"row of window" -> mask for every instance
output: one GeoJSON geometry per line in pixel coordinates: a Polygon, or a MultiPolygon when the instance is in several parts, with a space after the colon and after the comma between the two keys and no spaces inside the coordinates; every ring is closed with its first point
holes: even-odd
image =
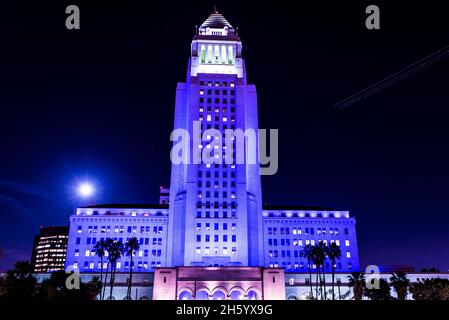
{"type": "Polygon", "coordinates": [[[219,89],[215,89],[215,90],[210,89],[204,90],[205,89],[200,89],[199,94],[202,95],[203,95],[206,93],[208,95],[216,94],[214,95],[220,95],[220,93],[223,95],[227,95],[229,91],[229,93],[232,96],[236,95],[235,94],[235,90],[230,90],[224,89],[220,91],[219,89]]]}
{"type": "MultiPolygon", "coordinates": [[[[210,106],[209,105],[206,109],[202,106],[199,107],[199,112],[202,113],[206,110],[208,111],[206,112],[212,112],[212,107],[210,106]]],[[[218,106],[217,105],[214,109],[215,113],[219,113],[220,111],[220,107],[218,106]]],[[[227,113],[228,109],[227,107],[223,107],[221,111],[225,114],[227,113]]],[[[230,109],[232,116],[234,113],[236,108],[232,107],[230,109]]]]}
{"type": "MultiPolygon", "coordinates": [[[[266,232],[270,235],[276,235],[279,229],[279,235],[280,234],[290,234],[290,228],[288,227],[281,227],[278,229],[277,227],[268,227],[266,232]]],[[[294,235],[311,234],[311,235],[315,234],[315,229],[313,228],[308,227],[304,228],[304,234],[302,228],[292,228],[292,234],[294,235]]],[[[329,228],[329,234],[332,235],[338,235],[339,233],[339,229],[337,228],[329,228]]],[[[322,234],[325,235],[327,234],[327,229],[325,228],[317,228],[317,234],[320,235],[322,234]]],[[[347,235],[349,234],[349,230],[348,228],[344,228],[344,234],[347,235]]]]}
{"type": "MultiPolygon", "coordinates": [[[[148,257],[149,255],[149,250],[147,249],[142,249],[137,252],[138,257],[148,257]]],[[[162,256],[162,250],[158,249],[160,250],[151,250],[151,256],[154,257],[158,257],[162,256]]],[[[84,255],[86,257],[91,257],[95,256],[95,252],[94,250],[86,249],[84,255]]],[[[81,254],[80,253],[79,249],[75,249],[74,254],[75,257],[77,257],[81,254]]],[[[105,252],[105,257],[109,256],[108,255],[108,253],[106,250],[105,252]]],[[[134,256],[136,255],[135,253],[134,256]]]]}
{"type": "MultiPolygon", "coordinates": [[[[205,183],[203,183],[203,181],[199,179],[197,183],[198,187],[202,188],[204,184],[205,189],[206,188],[211,188],[211,181],[205,181],[205,183]]],[[[220,188],[220,184],[218,181],[214,181],[214,189],[216,189],[220,188]]],[[[221,183],[223,188],[227,188],[228,186],[228,181],[222,181],[221,183]]],[[[234,189],[236,185],[235,181],[231,181],[230,183],[230,187],[234,189]]]]}
{"type": "MultiPolygon", "coordinates": [[[[196,242],[202,242],[202,239],[204,239],[204,242],[212,242],[211,239],[211,235],[204,235],[204,238],[202,238],[202,235],[198,235],[200,234],[196,235],[196,242]]],[[[216,243],[220,242],[219,235],[213,235],[213,242],[217,242],[216,243]]],[[[222,235],[222,242],[228,242],[228,235],[222,235]]],[[[237,237],[236,235],[232,235],[231,237],[231,241],[233,242],[237,242],[237,237]]]]}
{"type": "MultiPolygon", "coordinates": [[[[304,240],[298,239],[287,239],[269,238],[268,241],[268,245],[271,246],[290,246],[292,243],[294,247],[295,246],[312,245],[312,246],[316,245],[319,241],[323,242],[326,246],[328,243],[328,241],[323,239],[316,240],[312,239],[311,240],[307,239],[303,241],[304,240]]],[[[330,240],[329,242],[330,244],[334,243],[338,246],[340,246],[340,240],[336,239],[338,240],[330,240]]],[[[345,246],[348,247],[350,246],[350,242],[349,240],[345,240],[345,246]]]]}
{"type": "MultiPolygon", "coordinates": [[[[298,258],[301,256],[301,252],[298,250],[269,250],[268,253],[268,257],[276,257],[289,258],[293,256],[293,257],[298,258]]],[[[351,258],[351,253],[350,251],[346,251],[346,258],[351,258]]]]}
{"type": "MultiPolygon", "coordinates": [[[[227,171],[214,171],[214,178],[219,178],[221,173],[222,178],[227,178],[228,176],[228,175],[227,171]]],[[[211,171],[205,171],[205,172],[204,176],[207,178],[211,178],[211,171]]],[[[198,177],[201,178],[203,177],[203,171],[198,170],[198,177]]],[[[231,175],[230,173],[231,178],[235,178],[236,176],[236,175],[235,171],[231,171],[231,175]]]]}
{"type": "MultiPolygon", "coordinates": [[[[146,270],[150,268],[153,269],[160,267],[162,265],[161,261],[150,261],[152,262],[144,261],[138,261],[137,264],[137,268],[140,269],[144,269],[146,270]]],[[[99,262],[95,264],[94,262],[85,261],[84,264],[84,269],[91,269],[91,270],[95,269],[100,270],[101,268],[101,263],[99,262]]],[[[122,269],[122,262],[118,261],[116,264],[117,270],[122,269]]],[[[124,264],[124,265],[125,270],[130,268],[130,264],[127,260],[124,264]]],[[[78,262],[74,262],[73,265],[73,269],[78,269],[79,267],[78,262]]],[[[106,270],[107,266],[107,262],[103,264],[103,269],[106,270]]],[[[133,263],[133,269],[135,268],[136,264],[133,263]]]]}
{"type": "MultiPolygon", "coordinates": [[[[86,239],[86,245],[95,245],[97,242],[97,238],[93,238],[89,237],[87,238],[86,239]]],[[[142,245],[149,245],[150,243],[150,238],[139,238],[139,244],[142,245]]],[[[162,245],[162,238],[152,238],[152,240],[151,244],[154,245],[162,245]]],[[[82,244],[81,243],[81,238],[77,237],[75,243],[78,245],[82,244]]],[[[123,238],[111,238],[115,241],[118,241],[123,242],[123,238]]],[[[100,238],[100,240],[105,240],[105,238],[100,238]]],[[[126,241],[127,241],[131,238],[127,238],[126,241]]]]}
{"type": "MultiPolygon", "coordinates": [[[[220,249],[219,247],[215,247],[211,249],[210,247],[204,247],[204,249],[203,249],[200,247],[196,247],[196,254],[220,254],[220,249]]],[[[225,255],[229,254],[229,252],[228,247],[222,247],[221,252],[221,254],[225,255]]],[[[233,256],[234,255],[237,253],[237,249],[236,247],[232,247],[230,252],[233,256]]]]}
{"type": "MultiPolygon", "coordinates": [[[[269,262],[268,264],[270,268],[279,268],[280,266],[285,269],[289,270],[300,270],[305,271],[305,269],[309,269],[307,265],[307,264],[296,262],[292,263],[283,261],[285,262],[269,262]]],[[[342,264],[343,263],[339,262],[335,265],[336,270],[341,270],[342,268],[342,264]]],[[[347,265],[347,269],[352,269],[352,263],[348,262],[347,265]]],[[[330,265],[329,263],[325,263],[325,269],[330,270],[330,265]]],[[[318,267],[314,264],[310,265],[311,269],[315,269],[318,267]]],[[[305,278],[306,284],[310,283],[309,282],[309,279],[305,278]]],[[[291,286],[294,283],[290,283],[291,286]]]]}
{"type": "MultiPolygon", "coordinates": [[[[216,231],[220,230],[220,224],[221,226],[221,230],[225,231],[228,230],[228,223],[213,223],[213,230],[217,230],[216,231]]],[[[204,230],[209,231],[207,230],[211,230],[211,223],[207,223],[201,224],[203,223],[197,223],[196,225],[196,229],[197,231],[201,231],[203,228],[204,226],[204,230]]],[[[236,223],[232,223],[231,226],[231,230],[233,230],[233,232],[236,228],[236,223]]]]}
{"type": "Polygon", "coordinates": [[[233,46],[229,46],[221,45],[223,46],[215,45],[201,45],[200,52],[200,63],[229,64],[234,64],[234,51],[233,46]]]}
{"type": "MultiPolygon", "coordinates": [[[[232,116],[229,118],[227,116],[222,116],[220,120],[220,116],[216,115],[215,117],[214,115],[214,121],[217,122],[221,121],[222,122],[226,122],[230,119],[231,122],[234,122],[236,117],[232,116]]],[[[208,114],[206,116],[206,121],[208,121],[208,122],[212,121],[212,115],[208,114]]],[[[204,121],[204,116],[202,115],[199,116],[199,121],[204,121]]],[[[225,130],[228,128],[222,128],[225,130]]],[[[218,127],[217,130],[219,130],[218,127]]]]}
{"type": "MultiPolygon", "coordinates": [[[[124,233],[125,229],[125,226],[116,226],[112,229],[112,226],[101,226],[100,233],[109,233],[113,230],[114,233],[124,233]]],[[[151,229],[154,234],[155,233],[159,233],[159,234],[163,232],[163,227],[161,226],[154,226],[151,228],[151,226],[140,226],[140,233],[151,233],[151,229]]],[[[88,226],[87,229],[87,233],[98,233],[98,226],[88,226]]],[[[139,227],[135,226],[128,226],[127,228],[127,232],[130,233],[137,233],[139,227]]],[[[82,234],[83,230],[83,226],[78,226],[77,228],[77,232],[82,234]]]]}
{"type": "MultiPolygon", "coordinates": [[[[212,83],[212,81],[208,81],[207,83],[204,81],[200,81],[200,86],[203,86],[208,85],[206,86],[211,87],[213,85],[216,87],[217,87],[221,86],[226,87],[228,86],[228,82],[226,81],[220,83],[219,81],[214,81],[216,82],[212,83]]],[[[235,87],[235,83],[234,82],[230,82],[229,85],[229,87],[233,88],[235,87]]]]}
{"type": "Polygon", "coordinates": [[[220,103],[220,99],[222,104],[228,104],[228,102],[233,105],[235,104],[235,99],[233,98],[227,99],[229,98],[221,98],[221,99],[217,97],[213,99],[214,98],[208,97],[206,99],[202,97],[201,97],[199,99],[199,103],[202,104],[206,103],[211,104],[213,103],[218,104],[220,103]],[[215,102],[212,102],[213,101],[215,102]]]}
{"type": "Polygon", "coordinates": [[[229,207],[233,209],[236,209],[236,202],[231,202],[231,203],[215,201],[214,202],[210,201],[200,202],[199,200],[197,203],[197,208],[201,208],[204,207],[207,209],[213,208],[217,209],[221,207],[225,209],[226,209],[229,207]]]}
{"type": "MultiPolygon", "coordinates": [[[[202,121],[200,124],[200,126],[201,130],[208,129],[212,129],[212,124],[209,123],[205,125],[202,121]]],[[[215,124],[214,127],[215,130],[220,130],[220,128],[219,124],[215,124]]],[[[233,124],[231,124],[228,129],[235,130],[235,125],[233,124]]],[[[228,128],[226,124],[222,127],[223,130],[227,130],[228,128]]]]}
{"type": "MultiPolygon", "coordinates": [[[[212,216],[210,211],[201,212],[203,211],[197,211],[196,219],[197,218],[235,218],[237,213],[235,212],[237,211],[231,211],[230,215],[229,216],[227,211],[221,211],[223,212],[215,211],[212,216]]],[[[233,222],[232,227],[235,228],[235,224],[233,222]]]]}

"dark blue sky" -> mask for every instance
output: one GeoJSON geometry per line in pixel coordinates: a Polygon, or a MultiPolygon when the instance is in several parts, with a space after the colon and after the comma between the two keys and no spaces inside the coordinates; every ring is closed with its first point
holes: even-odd
{"type": "Polygon", "coordinates": [[[29,259],[33,237],[42,225],[65,225],[75,206],[81,204],[73,192],[77,182],[90,177],[99,187],[95,202],[140,203],[157,202],[159,185],[168,185],[170,176],[169,135],[172,129],[176,82],[185,78],[190,42],[195,29],[211,12],[214,4],[234,26],[238,26],[243,43],[249,79],[258,88],[260,128],[279,128],[280,150],[279,173],[262,179],[264,202],[275,205],[318,205],[350,210],[357,219],[358,241],[362,264],[401,264],[449,269],[448,195],[449,190],[448,107],[449,57],[342,111],[333,107],[334,103],[423,57],[449,44],[449,23],[442,8],[435,4],[379,4],[381,11],[381,31],[368,31],[364,27],[366,1],[294,7],[281,1],[246,3],[226,1],[145,4],[134,2],[115,4],[100,0],[96,6],[84,1],[75,1],[81,8],[81,31],[65,30],[65,6],[72,3],[21,3],[3,9],[6,16],[1,29],[0,78],[0,247],[4,251],[0,261],[0,270],[9,268],[16,259],[29,259]]]}

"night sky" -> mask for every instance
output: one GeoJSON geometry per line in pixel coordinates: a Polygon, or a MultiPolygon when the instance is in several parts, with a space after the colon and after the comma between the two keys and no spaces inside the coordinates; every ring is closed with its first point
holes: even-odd
{"type": "Polygon", "coordinates": [[[10,268],[17,259],[30,259],[33,238],[41,225],[66,225],[75,207],[84,203],[76,195],[75,189],[79,181],[92,180],[98,188],[94,203],[158,203],[159,185],[168,186],[170,177],[169,136],[173,126],[174,102],[176,83],[185,79],[191,39],[196,29],[211,13],[214,5],[239,31],[243,43],[249,81],[258,87],[259,123],[261,128],[279,128],[279,170],[276,175],[262,177],[263,203],[274,205],[316,205],[347,210],[356,218],[361,264],[396,264],[449,269],[449,202],[449,152],[448,148],[449,128],[449,57],[436,63],[342,111],[332,106],[337,102],[449,44],[449,22],[445,8],[429,1],[413,4],[405,0],[394,5],[376,1],[336,1],[296,7],[288,2],[194,1],[174,2],[98,1],[95,6],[88,1],[19,2],[12,7],[3,5],[0,32],[0,239],[0,271],[10,268]],[[370,4],[380,5],[381,30],[370,31],[365,28],[365,7],[370,4]],[[66,30],[65,25],[65,6],[78,4],[81,11],[81,30],[66,30]]]}

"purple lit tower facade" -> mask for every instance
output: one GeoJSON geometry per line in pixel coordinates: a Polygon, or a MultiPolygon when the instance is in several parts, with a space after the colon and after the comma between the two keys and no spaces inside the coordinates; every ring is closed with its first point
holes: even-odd
{"type": "MultiPolygon", "coordinates": [[[[342,256],[336,262],[336,271],[345,280],[344,273],[360,270],[356,234],[355,219],[346,211],[317,207],[270,207],[262,205],[260,165],[258,161],[259,143],[257,133],[252,143],[245,137],[247,131],[258,132],[258,120],[256,87],[247,81],[241,41],[232,25],[220,14],[215,11],[199,28],[192,41],[186,81],[178,83],[176,92],[170,191],[161,187],[161,199],[159,205],[133,205],[107,204],[77,208],[75,214],[71,216],[66,262],[66,266],[87,274],[100,272],[100,259],[92,249],[97,241],[108,238],[124,242],[133,237],[139,238],[140,246],[131,266],[129,257],[123,256],[117,262],[117,271],[125,276],[131,269],[145,277],[155,277],[155,299],[179,299],[187,294],[194,299],[196,295],[190,279],[193,275],[202,281],[209,297],[214,296],[215,286],[226,287],[225,297],[232,297],[236,281],[240,283],[240,296],[249,297],[256,293],[258,298],[275,297],[261,292],[283,292],[287,294],[274,294],[279,298],[305,296],[308,292],[307,278],[309,267],[301,252],[306,244],[315,245],[320,241],[340,245],[342,256]],[[230,129],[236,134],[229,143],[215,143],[217,137],[226,137],[230,129]],[[285,277],[287,288],[269,280],[285,277]],[[229,163],[226,158],[231,150],[235,162],[229,163]],[[224,274],[236,276],[226,283],[224,274]],[[243,161],[238,161],[239,153],[243,155],[243,161]],[[238,130],[245,133],[239,137],[238,130]],[[181,284],[187,286],[182,292],[181,284]],[[210,156],[206,162],[204,155],[210,156]],[[182,161],[173,160],[180,157],[182,161]]],[[[327,261],[325,268],[328,273],[332,268],[327,261]]]]}
{"type": "MultiPolygon", "coordinates": [[[[231,25],[221,14],[213,13],[201,26],[191,45],[191,55],[188,66],[186,82],[178,83],[176,95],[175,118],[175,129],[185,129],[191,139],[186,139],[190,149],[189,164],[172,164],[172,170],[170,194],[169,233],[170,238],[168,264],[174,266],[258,266],[263,264],[262,216],[261,183],[258,163],[226,164],[224,160],[214,160],[224,157],[223,152],[231,152],[224,146],[210,146],[214,133],[207,134],[212,130],[218,130],[224,138],[226,130],[247,129],[258,130],[257,99],[255,86],[247,83],[244,59],[242,57],[242,42],[231,25]],[[208,147],[213,149],[214,163],[194,163],[194,156],[206,152],[208,147]],[[193,132],[196,121],[204,141],[192,139],[198,132],[193,132]]],[[[235,140],[233,144],[234,154],[238,153],[235,140]]],[[[247,151],[257,153],[257,149],[247,151]]]]}

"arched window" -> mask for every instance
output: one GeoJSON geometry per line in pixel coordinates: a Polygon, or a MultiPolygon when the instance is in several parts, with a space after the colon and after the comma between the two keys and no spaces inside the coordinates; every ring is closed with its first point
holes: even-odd
{"type": "Polygon", "coordinates": [[[196,293],[196,300],[209,300],[209,296],[207,292],[205,290],[201,290],[196,293]]]}
{"type": "Polygon", "coordinates": [[[224,292],[220,290],[217,290],[213,295],[213,300],[225,300],[226,298],[226,296],[224,292]]]}
{"type": "Polygon", "coordinates": [[[248,292],[248,299],[251,300],[259,300],[260,298],[255,290],[251,290],[249,291],[248,292]]]}
{"type": "Polygon", "coordinates": [[[179,295],[179,300],[192,300],[192,295],[189,291],[186,290],[182,291],[179,295]]]}
{"type": "Polygon", "coordinates": [[[230,294],[230,299],[233,300],[243,300],[244,298],[244,297],[243,293],[239,290],[232,290],[232,292],[230,294]]]}

